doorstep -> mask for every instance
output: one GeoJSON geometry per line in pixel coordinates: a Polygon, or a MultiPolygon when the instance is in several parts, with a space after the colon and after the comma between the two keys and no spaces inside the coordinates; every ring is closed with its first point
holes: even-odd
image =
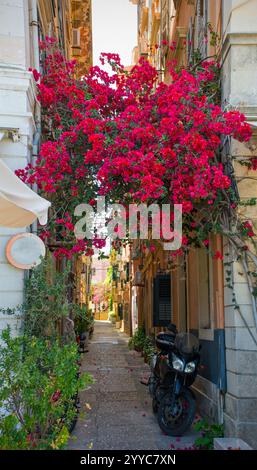
{"type": "Polygon", "coordinates": [[[241,439],[237,438],[215,438],[214,441],[214,450],[253,450],[246,442],[241,439]]]}

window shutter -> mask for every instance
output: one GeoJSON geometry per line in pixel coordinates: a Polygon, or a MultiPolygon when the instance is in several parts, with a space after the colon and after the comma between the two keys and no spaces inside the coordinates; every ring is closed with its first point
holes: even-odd
{"type": "Polygon", "coordinates": [[[166,60],[169,50],[168,43],[169,45],[169,39],[170,33],[169,35],[170,21],[170,9],[169,0],[161,0],[161,41],[167,42],[167,44],[163,44],[162,47],[162,53],[160,59],[161,61],[160,66],[161,64],[161,69],[165,69],[166,67],[166,60]]]}
{"type": "Polygon", "coordinates": [[[112,281],[115,282],[117,281],[118,275],[118,266],[116,265],[114,265],[112,271],[112,281]]]}
{"type": "Polygon", "coordinates": [[[195,37],[197,48],[198,49],[200,53],[202,58],[205,58],[207,55],[207,39],[206,41],[208,30],[208,0],[197,0],[196,17],[196,37],[195,37]]]}
{"type": "Polygon", "coordinates": [[[172,321],[171,302],[171,277],[168,273],[168,275],[158,275],[154,280],[154,288],[153,309],[154,307],[153,316],[153,326],[167,326],[172,321]]]}
{"type": "Polygon", "coordinates": [[[161,19],[161,28],[162,40],[165,41],[169,42],[169,35],[170,17],[169,4],[169,0],[162,0],[161,5],[161,13],[162,11],[161,19]]]}
{"type": "Polygon", "coordinates": [[[72,31],[72,46],[75,47],[80,47],[80,29],[78,28],[73,28],[72,31]]]}
{"type": "Polygon", "coordinates": [[[209,16],[208,6],[209,0],[203,0],[203,32],[204,36],[203,47],[203,57],[206,57],[208,53],[208,44],[207,40],[208,36],[208,22],[209,16]]]}
{"type": "Polygon", "coordinates": [[[187,60],[189,64],[192,60],[194,49],[194,29],[192,16],[190,19],[188,32],[187,35],[187,60]]]}
{"type": "Polygon", "coordinates": [[[124,319],[123,318],[123,305],[124,304],[120,303],[118,305],[118,315],[120,320],[124,319]]]}
{"type": "Polygon", "coordinates": [[[130,264],[128,261],[125,266],[126,278],[126,282],[130,281],[129,280],[130,272],[130,264]]]}

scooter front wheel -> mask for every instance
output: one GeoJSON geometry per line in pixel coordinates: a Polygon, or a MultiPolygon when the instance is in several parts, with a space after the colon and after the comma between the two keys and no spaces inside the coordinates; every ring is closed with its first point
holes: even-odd
{"type": "Polygon", "coordinates": [[[154,397],[152,400],[152,409],[154,414],[156,414],[158,411],[158,402],[154,397]]]}
{"type": "Polygon", "coordinates": [[[196,404],[195,399],[192,393],[189,389],[184,389],[178,397],[176,397],[174,403],[172,403],[172,398],[170,394],[166,394],[161,401],[158,410],[158,422],[160,427],[164,433],[170,436],[180,436],[184,434],[191,425],[194,419],[196,408],[196,404]]]}

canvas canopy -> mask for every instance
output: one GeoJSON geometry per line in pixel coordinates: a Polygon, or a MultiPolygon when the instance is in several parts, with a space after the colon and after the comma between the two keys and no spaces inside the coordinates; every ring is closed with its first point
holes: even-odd
{"type": "Polygon", "coordinates": [[[33,223],[38,218],[40,224],[43,225],[47,224],[48,210],[50,206],[50,202],[41,197],[20,180],[8,166],[0,159],[0,226],[17,228],[20,227],[25,227],[33,223]]]}

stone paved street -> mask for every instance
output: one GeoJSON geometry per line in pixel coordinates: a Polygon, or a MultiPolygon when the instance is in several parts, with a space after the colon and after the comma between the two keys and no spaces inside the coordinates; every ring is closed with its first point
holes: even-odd
{"type": "Polygon", "coordinates": [[[89,352],[83,355],[82,369],[89,372],[95,377],[95,382],[91,387],[81,394],[81,414],[68,446],[69,449],[82,449],[104,450],[108,449],[123,450],[163,450],[172,449],[172,446],[183,448],[191,446],[195,440],[196,434],[191,431],[182,438],[172,438],[163,434],[151,409],[151,400],[146,387],[140,383],[140,379],[149,375],[149,368],[144,362],[140,354],[134,351],[129,351],[127,346],[128,336],[119,332],[108,322],[96,322],[94,334],[89,346],[89,352]]]}

